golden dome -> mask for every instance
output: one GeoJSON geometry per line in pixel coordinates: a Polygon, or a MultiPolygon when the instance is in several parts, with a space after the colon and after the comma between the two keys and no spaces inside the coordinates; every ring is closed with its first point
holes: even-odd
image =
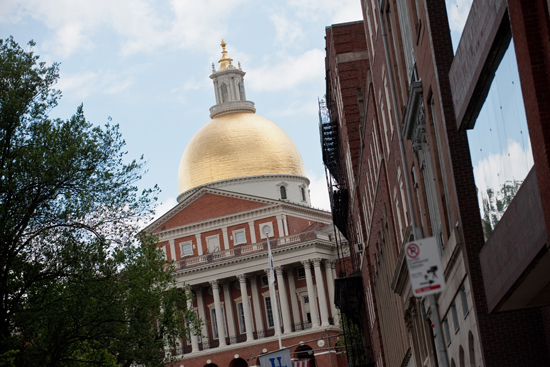
{"type": "Polygon", "coordinates": [[[199,130],[191,140],[184,152],[181,159],[178,174],[178,182],[179,194],[198,186],[209,183],[234,178],[278,174],[305,176],[305,168],[300,154],[296,146],[287,134],[273,122],[261,116],[246,112],[238,112],[222,115],[214,118],[199,130]]]}

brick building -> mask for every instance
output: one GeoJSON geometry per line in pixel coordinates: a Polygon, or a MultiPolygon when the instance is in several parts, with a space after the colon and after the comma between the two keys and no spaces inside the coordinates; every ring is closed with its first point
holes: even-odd
{"type": "MultiPolygon", "coordinates": [[[[549,10],[547,1],[474,0],[460,38],[453,44],[445,0],[404,1],[364,0],[363,21],[333,25],[326,30],[327,93],[325,105],[321,105],[322,143],[335,224],[346,237],[357,267],[338,274],[337,282],[350,282],[357,274],[361,275],[362,308],[358,311],[369,364],[379,366],[503,366],[508,365],[545,366],[550,364],[550,282],[548,240],[550,205],[548,190],[550,177],[548,119],[547,113],[550,66],[549,10]],[[473,168],[473,143],[469,135],[481,130],[481,114],[505,54],[517,68],[534,164],[530,172],[518,181],[521,185],[491,233],[485,232],[473,168]],[[403,246],[408,241],[433,236],[438,244],[447,288],[440,295],[416,298],[408,278],[403,246]]],[[[336,302],[345,297],[346,287],[337,287],[336,302]]],[[[505,130],[504,122],[497,119],[495,128],[505,130]]],[[[343,314],[353,314],[353,310],[340,308],[343,314]]]]}
{"type": "Polygon", "coordinates": [[[246,99],[243,71],[232,64],[222,40],[223,50],[219,68],[212,71],[216,103],[210,110],[211,121],[202,127],[189,143],[181,159],[178,177],[179,192],[178,205],[146,228],[159,237],[158,245],[176,268],[176,285],[191,296],[188,304],[205,323],[199,335],[190,335],[185,339],[176,341],[174,349],[165,351],[173,360],[168,366],[204,367],[226,366],[237,367],[259,365],[258,355],[280,349],[276,324],[280,318],[282,346],[290,349],[292,360],[302,366],[344,366],[345,362],[336,346],[340,330],[334,302],[334,279],[339,263],[346,260],[336,252],[335,233],[329,212],[311,208],[307,178],[301,156],[291,139],[274,123],[256,114],[254,104],[246,99]],[[268,240],[272,249],[276,283],[269,281],[268,240]]]}

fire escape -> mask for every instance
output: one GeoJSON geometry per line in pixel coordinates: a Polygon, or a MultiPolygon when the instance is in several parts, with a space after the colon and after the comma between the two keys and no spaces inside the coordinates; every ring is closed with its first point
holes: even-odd
{"type": "Polygon", "coordinates": [[[333,222],[335,226],[335,237],[338,255],[337,265],[337,279],[335,279],[335,303],[341,313],[341,325],[344,336],[344,345],[349,367],[369,367],[374,366],[371,355],[367,353],[367,344],[362,332],[366,317],[364,304],[364,293],[360,271],[360,254],[355,251],[357,242],[357,235],[349,206],[349,185],[345,171],[340,159],[343,155],[340,146],[337,110],[330,96],[326,96],[319,101],[319,124],[321,144],[327,184],[330,200],[333,222]]]}

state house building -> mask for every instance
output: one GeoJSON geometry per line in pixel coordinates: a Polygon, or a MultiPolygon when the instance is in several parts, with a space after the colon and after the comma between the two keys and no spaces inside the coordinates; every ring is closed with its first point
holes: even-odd
{"type": "Polygon", "coordinates": [[[158,238],[167,260],[175,262],[177,286],[193,293],[192,305],[199,317],[206,321],[201,333],[177,342],[177,347],[169,352],[176,360],[168,365],[191,367],[254,366],[259,364],[257,356],[279,349],[275,325],[275,304],[270,295],[275,293],[279,304],[283,346],[289,348],[295,366],[345,366],[345,358],[335,346],[340,331],[334,301],[335,266],[338,260],[331,213],[311,207],[308,180],[300,153],[288,135],[273,122],[256,114],[254,103],[247,99],[241,66],[235,67],[228,56],[222,40],[223,50],[218,69],[213,68],[211,78],[214,84],[216,103],[210,110],[211,120],[198,131],[184,151],[178,173],[178,204],[148,227],[158,238]],[[276,284],[268,282],[268,255],[266,233],[270,239],[276,274],[276,284]]]}

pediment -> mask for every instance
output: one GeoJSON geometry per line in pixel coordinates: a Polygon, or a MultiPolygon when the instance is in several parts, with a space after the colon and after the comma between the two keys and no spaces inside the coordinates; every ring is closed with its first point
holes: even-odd
{"type": "Polygon", "coordinates": [[[164,230],[191,224],[244,212],[275,204],[277,204],[277,201],[225,191],[205,188],[199,191],[185,200],[179,203],[172,209],[160,218],[151,224],[145,229],[155,233],[164,230]]]}

